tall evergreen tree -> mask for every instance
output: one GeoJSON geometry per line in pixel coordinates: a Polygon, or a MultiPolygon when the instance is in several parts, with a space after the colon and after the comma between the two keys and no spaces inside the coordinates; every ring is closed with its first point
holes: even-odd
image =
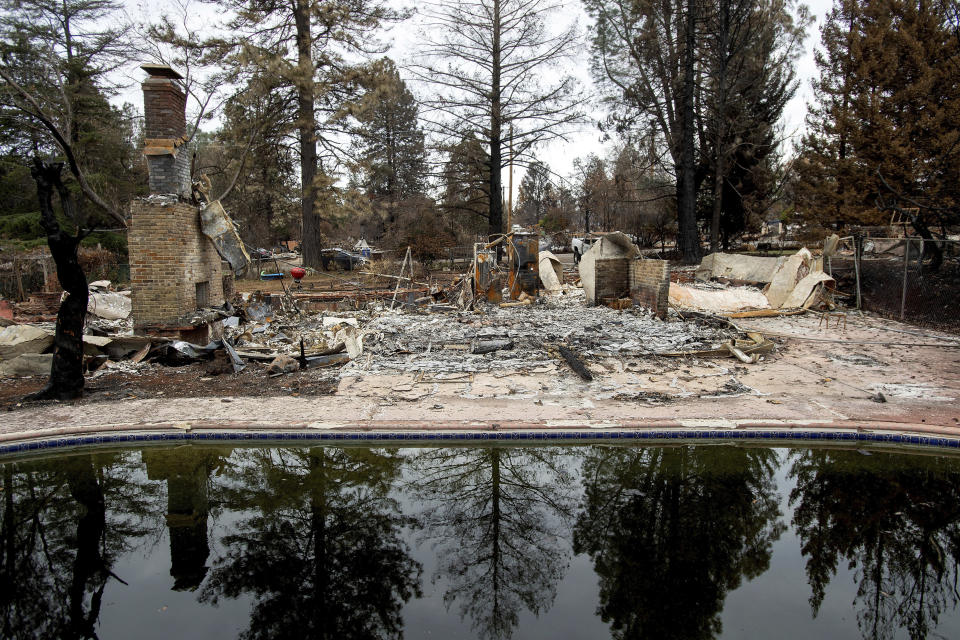
{"type": "Polygon", "coordinates": [[[403,201],[423,193],[426,189],[426,155],[423,132],[418,123],[418,107],[413,96],[400,76],[392,60],[385,58],[375,65],[367,83],[366,92],[358,104],[355,114],[359,122],[357,132],[359,183],[376,206],[385,209],[387,229],[393,227],[397,218],[397,210],[403,201]]]}
{"type": "Polygon", "coordinates": [[[550,185],[550,179],[549,168],[538,160],[529,165],[525,174],[520,182],[518,194],[518,203],[513,217],[515,223],[525,225],[536,224],[546,215],[548,204],[547,196],[550,185]]]}
{"type": "Polygon", "coordinates": [[[344,106],[357,98],[363,71],[357,63],[358,58],[382,50],[372,36],[383,22],[398,18],[397,14],[376,0],[295,0],[287,5],[257,0],[210,0],[231,12],[234,18],[227,23],[230,38],[213,40],[212,57],[227,68],[235,82],[254,75],[266,75],[276,79],[279,86],[273,90],[282,95],[286,106],[280,117],[289,132],[296,133],[300,169],[303,259],[306,266],[321,267],[322,229],[332,216],[330,190],[334,166],[347,157],[340,133],[346,130],[344,106]]]}
{"type": "Polygon", "coordinates": [[[489,188],[489,157],[483,143],[473,136],[468,134],[447,149],[447,159],[443,166],[441,175],[443,193],[440,206],[447,217],[455,221],[461,235],[474,237],[488,231],[487,227],[490,195],[489,188]]]}
{"type": "Polygon", "coordinates": [[[939,226],[941,231],[960,220],[960,85],[956,60],[960,52],[960,41],[955,32],[956,1],[904,0],[881,0],[877,2],[837,0],[822,29],[822,49],[815,59],[822,75],[814,84],[816,101],[808,116],[808,134],[804,137],[796,165],[795,194],[798,208],[806,220],[835,228],[853,224],[877,224],[889,220],[889,212],[880,210],[892,202],[894,207],[919,209],[912,221],[918,233],[930,237],[929,226],[939,226]]]}
{"type": "Polygon", "coordinates": [[[718,250],[722,241],[744,230],[750,209],[763,209],[775,190],[771,175],[775,169],[779,139],[779,122],[785,106],[797,91],[794,64],[806,34],[807,12],[804,6],[795,7],[795,18],[791,0],[718,0],[710,5],[706,32],[703,130],[710,175],[707,180],[712,190],[712,203],[708,214],[711,250],[718,250]]]}

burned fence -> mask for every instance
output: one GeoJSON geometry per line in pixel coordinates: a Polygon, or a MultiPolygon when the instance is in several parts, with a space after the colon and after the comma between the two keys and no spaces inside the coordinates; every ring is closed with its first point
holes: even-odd
{"type": "Polygon", "coordinates": [[[885,316],[914,324],[950,330],[960,330],[960,240],[927,240],[915,237],[899,238],[879,238],[850,236],[842,239],[839,250],[826,261],[825,267],[837,279],[841,289],[848,291],[851,297],[849,304],[885,316]]]}

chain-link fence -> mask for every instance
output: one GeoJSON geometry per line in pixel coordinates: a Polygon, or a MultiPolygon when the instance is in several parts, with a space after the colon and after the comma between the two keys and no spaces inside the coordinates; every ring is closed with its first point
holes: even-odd
{"type": "Polygon", "coordinates": [[[859,236],[842,238],[836,254],[826,260],[824,267],[837,280],[840,290],[849,293],[851,305],[889,317],[920,325],[956,331],[960,330],[960,240],[926,240],[914,237],[898,238],[878,238],[859,236]]]}

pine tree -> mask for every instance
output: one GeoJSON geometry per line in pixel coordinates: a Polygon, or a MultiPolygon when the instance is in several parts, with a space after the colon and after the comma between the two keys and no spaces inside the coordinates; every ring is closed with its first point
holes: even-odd
{"type": "Polygon", "coordinates": [[[804,6],[794,8],[789,0],[716,0],[708,13],[703,125],[706,155],[709,159],[709,174],[704,183],[711,185],[712,199],[710,210],[703,216],[709,221],[711,250],[716,251],[734,235],[744,232],[749,214],[761,215],[775,194],[775,181],[770,179],[777,166],[781,114],[797,89],[794,64],[806,35],[808,16],[804,6]]]}
{"type": "Polygon", "coordinates": [[[489,211],[489,156],[483,144],[475,137],[469,134],[447,149],[447,159],[443,167],[441,176],[443,192],[440,208],[455,225],[460,234],[473,238],[488,231],[489,211]]]}
{"type": "Polygon", "coordinates": [[[385,58],[377,63],[367,82],[367,89],[354,112],[360,126],[356,129],[357,140],[359,184],[377,208],[385,209],[385,222],[388,229],[395,225],[399,208],[404,201],[424,193],[426,189],[426,156],[423,132],[418,123],[418,108],[413,96],[400,76],[392,60],[385,58]]]}
{"type": "Polygon", "coordinates": [[[504,232],[502,169],[517,159],[529,159],[534,148],[545,141],[563,136],[568,125],[579,120],[582,97],[575,94],[575,80],[569,74],[555,74],[553,66],[571,53],[576,41],[573,28],[554,34],[550,33],[548,21],[563,5],[556,0],[452,0],[448,2],[427,2],[424,11],[428,25],[423,63],[414,66],[414,71],[420,79],[436,86],[437,94],[427,102],[433,127],[447,142],[460,140],[467,133],[484,142],[487,157],[488,233],[492,235],[504,232]]]}
{"type": "Polygon", "coordinates": [[[880,224],[890,219],[886,206],[920,208],[912,223],[920,234],[929,236],[928,226],[939,225],[941,232],[960,220],[960,87],[957,63],[960,41],[951,22],[956,2],[885,0],[877,2],[837,1],[822,30],[823,52],[816,56],[822,79],[815,83],[816,103],[807,118],[809,133],[804,137],[796,169],[794,188],[798,209],[805,220],[834,228],[858,224],[880,224]]]}
{"type": "Polygon", "coordinates": [[[546,215],[548,204],[547,198],[550,185],[550,176],[548,167],[539,161],[535,161],[529,165],[524,176],[520,181],[516,211],[513,216],[515,224],[532,225],[537,223],[546,215]]]}
{"type": "Polygon", "coordinates": [[[296,138],[300,169],[303,261],[306,266],[320,267],[323,231],[334,215],[336,196],[334,191],[333,166],[343,161],[347,154],[340,134],[347,130],[345,106],[357,99],[364,71],[359,59],[382,50],[372,36],[383,22],[398,19],[399,15],[376,0],[296,0],[287,4],[249,0],[209,0],[228,9],[235,17],[226,24],[231,37],[210,41],[211,57],[228,69],[233,82],[244,85],[249,77],[264,76],[274,79],[278,86],[270,90],[282,96],[286,109],[275,116],[296,138]]]}

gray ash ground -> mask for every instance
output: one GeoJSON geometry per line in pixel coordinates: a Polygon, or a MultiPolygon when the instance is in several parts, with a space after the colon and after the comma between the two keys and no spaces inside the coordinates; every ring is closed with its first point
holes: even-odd
{"type": "Polygon", "coordinates": [[[611,356],[642,358],[670,352],[710,349],[736,336],[735,330],[708,322],[673,319],[663,322],[639,307],[622,311],[601,306],[585,307],[582,291],[578,290],[567,295],[541,298],[533,305],[508,308],[490,306],[482,313],[466,312],[437,315],[382,314],[363,327],[364,355],[343,369],[342,375],[414,370],[434,373],[477,372],[529,369],[555,362],[555,358],[546,348],[552,345],[563,344],[588,361],[611,356]],[[508,338],[514,348],[485,354],[473,354],[467,349],[471,344],[508,338]]]}

